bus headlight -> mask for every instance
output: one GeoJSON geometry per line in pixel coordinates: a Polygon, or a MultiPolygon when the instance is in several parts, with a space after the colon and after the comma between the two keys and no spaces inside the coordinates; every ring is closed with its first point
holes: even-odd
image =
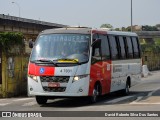
{"type": "Polygon", "coordinates": [[[73,82],[77,81],[88,76],[89,75],[77,75],[79,76],[75,76],[73,79],[73,82]]]}
{"type": "Polygon", "coordinates": [[[38,82],[37,76],[33,75],[28,75],[28,77],[29,77],[35,81],[38,82]]]}

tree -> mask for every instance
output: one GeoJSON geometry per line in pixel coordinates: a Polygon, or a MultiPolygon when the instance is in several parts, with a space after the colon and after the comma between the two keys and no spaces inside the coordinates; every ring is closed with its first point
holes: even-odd
{"type": "Polygon", "coordinates": [[[160,24],[157,24],[156,27],[160,32],[160,24]]]}
{"type": "Polygon", "coordinates": [[[99,27],[102,28],[112,28],[114,27],[110,24],[103,24],[99,27]]]}
{"type": "Polygon", "coordinates": [[[160,24],[156,24],[156,27],[160,27],[160,24]]]}
{"type": "Polygon", "coordinates": [[[124,27],[122,27],[122,31],[126,31],[126,28],[124,27]]]}
{"type": "Polygon", "coordinates": [[[131,31],[131,26],[128,26],[126,29],[126,31],[131,31]]]}
{"type": "Polygon", "coordinates": [[[143,27],[142,25],[142,30],[145,31],[158,31],[157,27],[155,26],[144,25],[143,27]]]}
{"type": "Polygon", "coordinates": [[[116,31],[121,31],[121,29],[119,28],[115,28],[116,31]]]}
{"type": "Polygon", "coordinates": [[[160,38],[155,38],[154,40],[156,45],[159,46],[160,46],[160,38]]]}
{"type": "Polygon", "coordinates": [[[23,36],[21,33],[7,32],[0,32],[0,46],[4,52],[8,53],[11,49],[11,47],[12,49],[14,45],[24,45],[23,36]]]}

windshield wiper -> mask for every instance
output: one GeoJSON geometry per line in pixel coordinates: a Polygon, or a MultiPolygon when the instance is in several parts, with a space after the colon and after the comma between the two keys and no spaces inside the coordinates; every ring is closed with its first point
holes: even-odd
{"type": "Polygon", "coordinates": [[[57,66],[57,65],[54,61],[46,59],[39,59],[37,60],[32,61],[36,63],[38,62],[47,63],[55,64],[53,65],[57,66]]]}

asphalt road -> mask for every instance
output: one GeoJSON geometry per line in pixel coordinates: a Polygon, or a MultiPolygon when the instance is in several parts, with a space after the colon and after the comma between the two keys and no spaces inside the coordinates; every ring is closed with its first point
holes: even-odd
{"type": "MultiPolygon", "coordinates": [[[[130,95],[126,96],[122,96],[122,95],[118,93],[114,93],[106,95],[100,98],[98,102],[94,104],[90,104],[86,98],[68,99],[61,99],[49,100],[46,105],[38,105],[35,100],[34,97],[28,97],[10,98],[0,99],[0,111],[19,111],[17,112],[26,111],[34,112],[38,111],[42,111],[43,114],[47,113],[52,116],[59,116],[57,117],[51,117],[46,119],[58,119],[56,120],[62,119],[66,120],[66,119],[70,120],[74,119],[77,115],[77,119],[87,119],[87,120],[91,119],[90,117],[92,117],[92,119],[99,119],[97,120],[106,119],[112,120],[117,118],[118,120],[125,119],[131,119],[141,120],[145,119],[149,120],[151,119],[156,120],[160,120],[160,115],[159,113],[159,117],[154,117],[153,114],[152,115],[152,117],[137,117],[133,114],[134,117],[105,117],[105,112],[107,116],[109,113],[107,112],[115,111],[111,114],[113,115],[117,112],[121,113],[119,112],[133,111],[134,114],[137,111],[147,111],[150,113],[153,113],[150,111],[160,111],[160,71],[154,71],[146,78],[142,78],[142,79],[139,84],[138,84],[130,89],[130,95]],[[51,111],[45,113],[43,111],[51,111]],[[96,112],[98,111],[103,111],[101,112],[96,112]],[[67,115],[71,117],[66,117],[67,115]],[[92,111],[94,112],[89,112],[92,111]]],[[[5,118],[0,118],[0,120],[3,119],[7,119],[5,118]]],[[[9,118],[12,119],[18,119],[16,118],[9,118]]],[[[141,115],[142,113],[137,112],[141,115]]],[[[128,112],[129,114],[132,112],[128,112]]],[[[31,118],[29,119],[33,119],[35,118],[31,118]]],[[[37,118],[40,119],[42,118],[37,118]]]]}

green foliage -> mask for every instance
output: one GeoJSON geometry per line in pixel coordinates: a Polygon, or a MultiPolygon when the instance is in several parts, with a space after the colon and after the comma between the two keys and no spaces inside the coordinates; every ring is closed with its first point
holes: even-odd
{"type": "Polygon", "coordinates": [[[160,24],[156,24],[156,27],[160,27],[160,24]]]}
{"type": "Polygon", "coordinates": [[[5,52],[5,53],[9,52],[14,45],[24,45],[23,38],[23,37],[22,33],[7,32],[0,32],[0,47],[3,49],[1,50],[5,52]]]}
{"type": "Polygon", "coordinates": [[[103,24],[99,27],[102,28],[112,28],[114,27],[110,24],[103,24]]]}
{"type": "Polygon", "coordinates": [[[142,25],[142,30],[145,31],[158,31],[158,30],[156,26],[152,26],[147,25],[143,26],[142,25]]]}
{"type": "Polygon", "coordinates": [[[154,40],[156,45],[159,46],[160,46],[160,38],[155,38],[154,40]]]}
{"type": "Polygon", "coordinates": [[[141,44],[141,45],[142,52],[146,52],[149,51],[153,53],[159,53],[160,51],[160,46],[158,45],[145,44],[141,44]]]}
{"type": "Polygon", "coordinates": [[[142,52],[151,51],[149,52],[156,53],[160,53],[160,38],[154,38],[154,44],[150,44],[146,43],[144,39],[140,39],[141,49],[142,47],[142,52]]]}
{"type": "Polygon", "coordinates": [[[131,31],[131,26],[130,26],[126,28],[126,31],[131,31]]]}
{"type": "Polygon", "coordinates": [[[122,27],[122,31],[126,31],[128,30],[124,27],[122,27]]]}
{"type": "Polygon", "coordinates": [[[121,29],[119,28],[115,28],[115,31],[121,31],[121,29]]]}

